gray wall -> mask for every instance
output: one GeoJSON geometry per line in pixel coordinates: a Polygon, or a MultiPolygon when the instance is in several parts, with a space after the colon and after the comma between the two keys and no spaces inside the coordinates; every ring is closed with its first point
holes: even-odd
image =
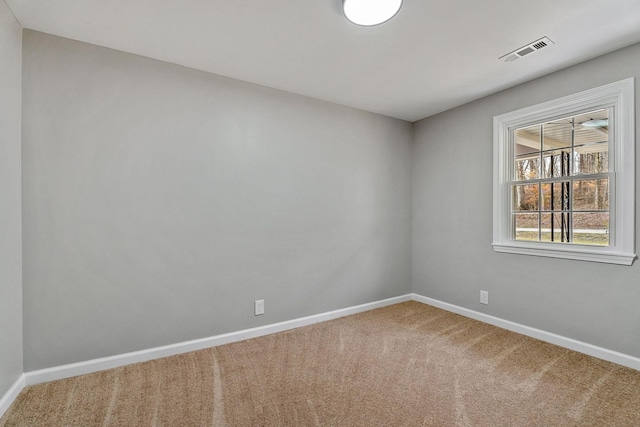
{"type": "Polygon", "coordinates": [[[22,254],[21,229],[21,108],[21,71],[22,31],[20,26],[8,9],[4,1],[0,1],[0,399],[23,373],[22,352],[22,254]]]}
{"type": "MultiPolygon", "coordinates": [[[[596,345],[640,357],[640,308],[640,264],[637,260],[632,267],[508,254],[493,253],[492,246],[492,117],[496,115],[629,77],[636,77],[636,85],[640,84],[640,44],[630,47],[429,118],[416,123],[413,162],[414,291],[419,294],[596,345]],[[480,289],[489,291],[490,303],[487,307],[478,303],[480,289]]],[[[636,135],[640,135],[640,99],[636,87],[636,135]]],[[[636,225],[636,233],[640,232],[640,225],[636,225]]]]}
{"type": "Polygon", "coordinates": [[[27,371],[224,333],[405,294],[411,292],[411,159],[412,124],[111,50],[25,30],[23,58],[23,143],[25,366],[27,371]],[[265,299],[266,315],[253,317],[253,300],[265,299]]]}
{"type": "MultiPolygon", "coordinates": [[[[25,30],[23,88],[24,353],[27,371],[214,335],[404,294],[412,292],[639,357],[640,271],[637,262],[631,267],[493,253],[492,247],[492,116],[632,76],[640,77],[639,44],[415,123],[414,128],[408,123],[127,54],[25,30]],[[255,299],[266,299],[266,315],[254,318],[251,305],[255,299]],[[490,291],[490,306],[479,305],[479,289],[490,291]]],[[[9,218],[8,240],[2,240],[3,260],[10,260],[14,273],[1,278],[2,334],[0,345],[0,387],[8,387],[22,371],[20,312],[20,216],[19,105],[19,27],[7,17],[2,20],[2,88],[13,89],[1,118],[11,131],[0,140],[11,156],[0,156],[2,181],[13,185],[3,195],[0,214],[9,218]],[[4,72],[5,64],[15,64],[14,74],[4,72]]]]}

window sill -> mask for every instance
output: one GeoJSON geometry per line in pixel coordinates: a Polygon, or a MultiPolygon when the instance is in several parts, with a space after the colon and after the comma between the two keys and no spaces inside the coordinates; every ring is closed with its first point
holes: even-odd
{"type": "Polygon", "coordinates": [[[631,266],[636,257],[636,254],[630,253],[621,253],[608,251],[603,248],[577,245],[570,248],[560,247],[554,244],[535,243],[535,248],[533,244],[524,244],[517,242],[511,242],[507,243],[493,243],[494,252],[548,257],[595,262],[606,263],[631,266]]]}

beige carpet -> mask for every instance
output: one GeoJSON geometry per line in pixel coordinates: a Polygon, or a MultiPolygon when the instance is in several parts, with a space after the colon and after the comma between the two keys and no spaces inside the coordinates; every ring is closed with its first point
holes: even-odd
{"type": "Polygon", "coordinates": [[[190,353],[26,388],[0,421],[0,426],[422,426],[640,426],[640,372],[580,354],[415,302],[409,302],[290,331],[190,353]]]}

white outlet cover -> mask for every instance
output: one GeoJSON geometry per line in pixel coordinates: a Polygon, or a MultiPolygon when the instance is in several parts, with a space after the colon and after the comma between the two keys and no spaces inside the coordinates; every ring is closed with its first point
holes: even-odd
{"type": "Polygon", "coordinates": [[[480,301],[483,305],[484,304],[488,305],[488,291],[480,291],[480,301]]]}
{"type": "Polygon", "coordinates": [[[264,313],[264,300],[256,300],[254,304],[254,315],[263,315],[264,313]]]}

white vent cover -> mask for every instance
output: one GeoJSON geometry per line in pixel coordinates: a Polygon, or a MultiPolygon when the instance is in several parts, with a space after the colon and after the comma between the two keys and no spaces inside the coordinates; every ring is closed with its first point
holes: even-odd
{"type": "Polygon", "coordinates": [[[542,38],[502,56],[498,59],[504,62],[511,62],[516,60],[531,53],[544,48],[555,43],[547,37],[542,38]]]}

